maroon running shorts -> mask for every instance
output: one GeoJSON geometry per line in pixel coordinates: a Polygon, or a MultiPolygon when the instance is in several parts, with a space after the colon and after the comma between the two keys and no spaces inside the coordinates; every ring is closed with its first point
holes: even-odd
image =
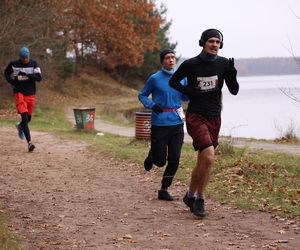
{"type": "Polygon", "coordinates": [[[201,151],[206,148],[210,146],[214,146],[215,149],[218,145],[218,140],[221,123],[221,118],[220,116],[212,117],[208,117],[193,113],[187,112],[186,115],[186,120],[187,130],[190,136],[192,137],[193,141],[193,146],[195,150],[197,150],[201,151]]]}

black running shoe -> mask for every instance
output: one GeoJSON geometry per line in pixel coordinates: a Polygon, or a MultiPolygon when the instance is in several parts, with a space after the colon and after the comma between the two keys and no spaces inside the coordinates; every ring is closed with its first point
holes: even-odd
{"type": "Polygon", "coordinates": [[[199,218],[204,218],[206,214],[205,213],[204,203],[204,199],[200,199],[202,198],[198,199],[195,199],[193,206],[193,214],[199,218]]]}
{"type": "Polygon", "coordinates": [[[34,144],[30,143],[28,145],[28,152],[32,152],[35,148],[34,144]]]}
{"type": "Polygon", "coordinates": [[[183,200],[183,201],[185,204],[185,205],[189,207],[191,212],[193,212],[193,205],[195,201],[195,197],[190,197],[186,196],[188,195],[188,192],[187,192],[184,197],[183,200]]]}
{"type": "Polygon", "coordinates": [[[146,171],[150,171],[152,169],[153,165],[152,156],[151,158],[150,153],[145,160],[144,163],[144,167],[146,171]]]}
{"type": "Polygon", "coordinates": [[[18,135],[21,140],[24,140],[24,136],[25,138],[23,130],[20,124],[17,124],[16,127],[18,131],[18,135]]]}
{"type": "Polygon", "coordinates": [[[158,198],[159,200],[172,201],[174,200],[173,196],[170,195],[167,190],[159,190],[158,193],[158,198]]]}

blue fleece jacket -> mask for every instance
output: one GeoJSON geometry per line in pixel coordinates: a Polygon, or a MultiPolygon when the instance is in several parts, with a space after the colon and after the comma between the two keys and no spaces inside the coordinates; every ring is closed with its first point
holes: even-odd
{"type": "MultiPolygon", "coordinates": [[[[155,73],[149,77],[140,93],[139,93],[138,97],[140,101],[146,108],[151,109],[154,104],[158,104],[162,109],[173,109],[182,107],[181,102],[184,101],[188,101],[188,97],[178,91],[174,89],[169,86],[169,81],[174,72],[175,71],[169,71],[163,68],[162,70],[155,73]],[[149,98],[150,93],[152,95],[152,99],[149,98]]],[[[176,111],[169,112],[164,112],[157,114],[154,112],[152,112],[151,120],[151,124],[155,126],[167,126],[178,125],[183,123],[176,111]]],[[[184,78],[182,82],[183,86],[187,84],[184,78]]]]}

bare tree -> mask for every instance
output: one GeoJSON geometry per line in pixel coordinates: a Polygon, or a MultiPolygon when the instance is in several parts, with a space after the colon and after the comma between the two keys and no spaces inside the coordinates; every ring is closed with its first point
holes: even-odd
{"type": "MultiPolygon", "coordinates": [[[[285,88],[280,88],[280,91],[285,95],[294,101],[300,103],[300,88],[298,87],[289,87],[285,88]]],[[[290,44],[290,52],[295,61],[299,68],[300,71],[300,57],[296,57],[292,46],[290,41],[289,40],[290,44]]],[[[291,11],[296,18],[300,20],[300,17],[290,8],[291,11]]]]}
{"type": "Polygon", "coordinates": [[[288,87],[286,88],[280,88],[280,91],[285,95],[294,101],[299,102],[300,104],[300,88],[294,87],[288,87]]]}
{"type": "Polygon", "coordinates": [[[60,37],[57,32],[55,23],[57,11],[57,1],[43,0],[2,0],[0,4],[0,65],[2,70],[6,66],[9,61],[17,57],[19,48],[23,46],[29,47],[34,58],[38,60],[40,65],[43,69],[43,76],[53,76],[54,72],[61,63],[59,59],[63,60],[65,58],[66,48],[65,37],[60,37]]]}

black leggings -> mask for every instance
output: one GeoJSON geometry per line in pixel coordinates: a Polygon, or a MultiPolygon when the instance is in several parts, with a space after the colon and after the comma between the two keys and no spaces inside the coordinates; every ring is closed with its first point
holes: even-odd
{"type": "Polygon", "coordinates": [[[21,115],[21,119],[22,119],[20,123],[21,126],[24,133],[25,137],[28,143],[29,142],[31,141],[30,131],[28,125],[28,124],[31,120],[31,115],[30,115],[26,112],[24,113],[19,114],[21,115]]]}
{"type": "Polygon", "coordinates": [[[165,170],[163,175],[162,184],[162,188],[167,188],[171,185],[178,168],[183,140],[184,137],[183,124],[172,126],[151,126],[151,147],[150,152],[152,155],[152,159],[154,164],[159,167],[164,166],[168,162],[165,170]]]}

